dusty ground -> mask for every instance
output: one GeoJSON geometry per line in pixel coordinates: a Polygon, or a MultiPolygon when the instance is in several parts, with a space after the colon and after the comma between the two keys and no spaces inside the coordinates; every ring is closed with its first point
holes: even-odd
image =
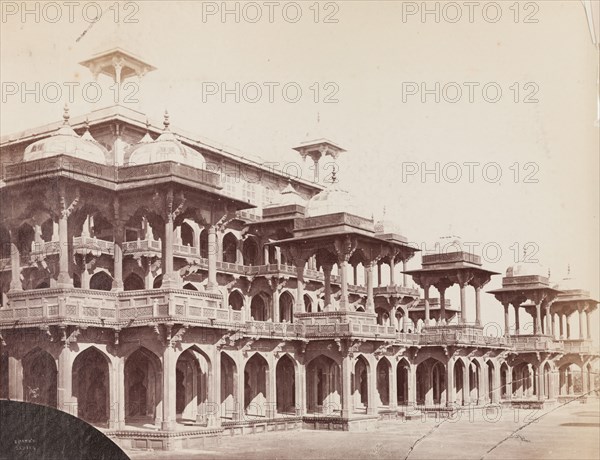
{"type": "Polygon", "coordinates": [[[505,408],[499,416],[489,415],[486,420],[480,410],[471,414],[463,413],[455,420],[437,421],[433,419],[407,422],[391,421],[379,422],[376,430],[368,432],[345,433],[325,431],[295,431],[231,437],[223,437],[219,446],[208,450],[190,450],[178,452],[151,452],[131,451],[127,453],[134,459],[343,459],[480,459],[600,459],[600,403],[595,400],[584,404],[576,402],[541,412],[522,410],[516,411],[505,408]]]}

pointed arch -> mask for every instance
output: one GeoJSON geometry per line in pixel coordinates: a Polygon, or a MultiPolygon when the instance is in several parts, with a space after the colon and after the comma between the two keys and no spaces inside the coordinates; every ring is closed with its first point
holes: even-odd
{"type": "Polygon", "coordinates": [[[78,417],[95,424],[107,424],[110,416],[109,385],[110,360],[104,353],[94,346],[92,346],[79,353],[73,362],[72,379],[72,387],[73,395],[77,402],[78,417]]]}
{"type": "Polygon", "coordinates": [[[341,406],[341,366],[332,358],[324,354],[319,354],[311,359],[308,363],[306,369],[306,398],[308,411],[313,413],[331,415],[338,412],[341,406]]]}
{"type": "Polygon", "coordinates": [[[55,359],[46,351],[37,347],[24,356],[22,361],[23,369],[23,395],[25,401],[57,408],[57,377],[58,373],[55,359]]]}
{"type": "Polygon", "coordinates": [[[113,279],[106,271],[102,270],[94,274],[90,279],[90,289],[95,290],[109,291],[112,289],[112,285],[113,279]]]}
{"type": "Polygon", "coordinates": [[[265,412],[268,390],[268,374],[269,368],[267,360],[259,353],[255,352],[248,360],[244,368],[244,409],[247,414],[257,416],[266,416],[265,412]]]}
{"type": "Polygon", "coordinates": [[[296,381],[295,377],[296,365],[295,361],[286,353],[278,359],[275,370],[276,376],[276,397],[277,413],[295,414],[296,410],[295,409],[296,400],[295,396],[296,388],[296,381]]]}
{"type": "Polygon", "coordinates": [[[158,410],[162,392],[162,367],[159,357],[145,347],[139,347],[128,356],[125,361],[124,373],[125,379],[125,394],[126,420],[139,421],[144,421],[153,420],[159,415],[158,410]]]}
{"type": "Polygon", "coordinates": [[[293,296],[289,291],[285,291],[281,293],[279,300],[279,318],[280,322],[284,322],[293,323],[294,319],[294,313],[293,315],[295,301],[293,296]]]}
{"type": "Polygon", "coordinates": [[[140,276],[135,273],[130,273],[125,279],[123,283],[123,287],[125,291],[138,290],[145,290],[144,280],[140,276]]]}

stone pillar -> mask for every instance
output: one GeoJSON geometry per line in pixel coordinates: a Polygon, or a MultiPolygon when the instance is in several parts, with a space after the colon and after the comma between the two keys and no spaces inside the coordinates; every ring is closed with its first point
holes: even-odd
{"type": "Polygon", "coordinates": [[[378,413],[377,396],[377,374],[376,363],[374,357],[370,356],[369,362],[368,377],[368,386],[367,390],[368,396],[367,415],[374,415],[378,413]]]}
{"type": "Polygon", "coordinates": [[[11,279],[9,291],[11,292],[18,291],[22,291],[21,273],[20,262],[20,252],[18,246],[17,233],[16,229],[11,232],[11,244],[10,248],[11,252],[10,254],[11,264],[11,279]]]}
{"type": "Polygon", "coordinates": [[[426,372],[425,397],[425,406],[433,406],[434,402],[433,395],[433,368],[427,366],[426,372]]]}
{"type": "Polygon", "coordinates": [[[212,225],[208,227],[208,280],[206,288],[209,291],[215,292],[218,288],[217,279],[217,271],[216,266],[218,249],[217,251],[217,241],[216,226],[212,225]]]}
{"type": "Polygon", "coordinates": [[[585,365],[582,365],[581,370],[582,390],[582,394],[585,395],[589,392],[588,385],[588,381],[586,367],[585,365]]]}
{"type": "MultiPolygon", "coordinates": [[[[406,273],[403,273],[403,286],[406,287],[408,286],[408,276],[406,273]]],[[[406,260],[403,259],[402,262],[403,268],[403,272],[405,272],[407,269],[407,264],[406,260]]]]}
{"type": "Polygon", "coordinates": [[[245,366],[244,359],[241,353],[239,351],[237,359],[235,359],[236,371],[234,383],[235,403],[234,411],[231,418],[236,421],[243,420],[245,416],[245,404],[247,403],[245,400],[245,366]]]}
{"type": "MultiPolygon", "coordinates": [[[[272,313],[271,317],[273,322],[279,322],[281,321],[280,314],[280,291],[277,287],[273,289],[272,298],[272,313]]],[[[293,317],[293,313],[292,311],[292,315],[293,317]]]]}
{"type": "Polygon", "coordinates": [[[551,334],[554,340],[555,339],[557,338],[556,333],[556,314],[551,314],[551,334]]]}
{"type": "Polygon", "coordinates": [[[112,291],[123,291],[124,286],[123,283],[123,252],[124,230],[124,223],[117,221],[114,225],[114,259],[113,280],[112,291]]]}
{"type": "Polygon", "coordinates": [[[268,360],[268,366],[266,378],[267,387],[266,390],[266,402],[267,406],[265,412],[266,418],[275,418],[277,414],[277,406],[276,377],[275,360],[273,356],[270,356],[268,360]]]}
{"type": "Polygon", "coordinates": [[[542,334],[541,321],[541,302],[536,302],[535,307],[535,321],[534,326],[535,324],[534,331],[534,335],[538,335],[542,334]]]}
{"type": "Polygon", "coordinates": [[[389,409],[396,410],[398,405],[397,396],[397,371],[395,365],[390,365],[389,368],[388,380],[389,396],[389,409]]]}
{"type": "MultiPolygon", "coordinates": [[[[213,364],[208,381],[208,392],[207,392],[209,404],[207,408],[206,414],[209,426],[221,426],[221,353],[218,347],[214,347],[213,358],[213,364]]],[[[198,418],[204,415],[199,413],[198,418]]]]}
{"type": "Polygon", "coordinates": [[[389,265],[390,267],[390,285],[393,286],[395,285],[395,256],[391,256],[389,265]]]}
{"type": "Polygon", "coordinates": [[[451,408],[454,404],[456,399],[456,393],[454,377],[454,364],[455,362],[453,357],[448,360],[447,367],[446,389],[447,395],[447,406],[451,408]]]}
{"type": "Polygon", "coordinates": [[[425,326],[429,326],[430,320],[430,316],[429,295],[429,290],[430,286],[428,284],[424,286],[424,294],[425,314],[425,318],[424,322],[425,326]]]}
{"type": "Polygon", "coordinates": [[[58,357],[57,376],[57,408],[72,415],[77,416],[77,404],[73,401],[72,390],[72,366],[74,358],[69,346],[63,346],[58,357]]]}
{"type": "Polygon", "coordinates": [[[277,246],[275,248],[275,253],[276,263],[277,265],[281,265],[281,248],[277,246]]]}
{"type": "Polygon", "coordinates": [[[357,267],[357,265],[353,265],[353,283],[354,285],[358,285],[357,267]]]}
{"type": "Polygon", "coordinates": [[[520,316],[519,318],[520,302],[518,301],[513,303],[513,305],[515,312],[515,335],[519,335],[520,333],[520,316]]]}
{"type": "Polygon", "coordinates": [[[23,371],[22,360],[19,359],[13,356],[8,356],[8,398],[11,400],[20,401],[24,401],[23,388],[23,371]]]}
{"type": "Polygon", "coordinates": [[[269,247],[266,245],[264,245],[263,248],[263,261],[264,265],[268,265],[270,263],[269,258],[269,247]]]}
{"type": "Polygon", "coordinates": [[[379,288],[382,284],[382,278],[381,263],[378,263],[377,266],[377,276],[378,286],[379,288]]]}
{"type": "Polygon", "coordinates": [[[243,242],[240,238],[240,240],[236,240],[236,264],[241,265],[243,265],[243,250],[242,252],[243,246],[243,242]]]}
{"type": "Polygon", "coordinates": [[[541,400],[545,399],[544,390],[544,375],[542,366],[540,365],[536,367],[534,367],[535,373],[536,371],[537,383],[536,387],[537,393],[537,399],[541,401],[541,400]]]}
{"type": "Polygon", "coordinates": [[[302,416],[307,413],[306,400],[306,369],[303,363],[298,362],[296,367],[295,374],[295,394],[296,416],[302,416]]]}
{"type": "Polygon", "coordinates": [[[446,316],[445,303],[445,295],[446,287],[444,286],[440,286],[442,287],[438,287],[439,295],[440,293],[440,323],[442,324],[446,324],[447,320],[446,316]]]}
{"type": "Polygon", "coordinates": [[[342,376],[342,407],[341,414],[342,418],[349,418],[353,412],[352,403],[352,389],[351,381],[352,369],[352,359],[348,354],[342,358],[341,372],[342,376]]]}
{"type": "Polygon", "coordinates": [[[494,366],[492,372],[492,381],[487,383],[491,386],[491,403],[496,404],[500,402],[502,393],[501,376],[501,368],[500,363],[497,363],[497,366],[494,366]]]}
{"type": "Polygon", "coordinates": [[[348,260],[342,259],[339,263],[340,274],[341,284],[340,311],[346,311],[349,309],[348,288],[347,276],[347,272],[348,260]]]}
{"type": "Polygon", "coordinates": [[[566,339],[571,339],[571,333],[570,316],[569,314],[565,314],[566,333],[566,339]]]}
{"type": "Polygon", "coordinates": [[[552,321],[550,311],[550,305],[546,303],[545,307],[546,331],[545,330],[546,335],[552,335],[552,321]]]}
{"type": "Polygon", "coordinates": [[[365,273],[367,294],[366,305],[366,311],[370,312],[374,312],[374,306],[373,283],[373,266],[374,262],[368,261],[365,266],[365,273]]]}
{"type": "Polygon", "coordinates": [[[304,268],[306,263],[306,259],[299,259],[296,261],[297,281],[297,294],[295,308],[296,313],[302,313],[305,311],[304,296],[304,268]]]}
{"type": "Polygon", "coordinates": [[[73,283],[69,273],[69,256],[68,233],[68,211],[64,209],[60,211],[59,222],[59,270],[57,287],[65,288],[69,288],[73,287],[73,283]]]}
{"type": "Polygon", "coordinates": [[[176,358],[174,348],[168,343],[163,352],[163,389],[162,404],[163,414],[161,425],[161,429],[164,431],[172,431],[175,429],[176,413],[176,358]]]}
{"type": "Polygon", "coordinates": [[[460,299],[461,311],[460,324],[466,324],[467,321],[466,316],[466,308],[465,287],[465,283],[459,283],[460,291],[460,299]]]}
{"type": "Polygon", "coordinates": [[[558,314],[559,324],[559,334],[560,339],[564,339],[565,337],[564,332],[564,315],[562,314],[558,314]]]}
{"type": "Polygon", "coordinates": [[[471,363],[467,363],[466,365],[463,365],[463,405],[467,405],[471,403],[470,381],[469,376],[470,378],[470,367],[471,363]]]}
{"type": "Polygon", "coordinates": [[[109,422],[109,428],[123,430],[125,427],[125,415],[126,411],[125,400],[125,384],[124,371],[125,357],[119,357],[112,363],[110,377],[111,383],[110,388],[112,393],[109,399],[111,407],[111,419],[109,422]],[[114,418],[112,415],[114,412],[114,418]]]}
{"type": "Polygon", "coordinates": [[[579,329],[579,339],[582,340],[584,339],[584,335],[583,318],[583,308],[580,306],[578,306],[579,329]]]}
{"type": "Polygon", "coordinates": [[[476,314],[476,318],[475,322],[477,326],[481,326],[481,302],[480,298],[481,288],[479,285],[475,286],[475,298],[476,314]]]}
{"type": "Polygon", "coordinates": [[[504,333],[505,337],[509,337],[510,333],[510,329],[509,310],[509,303],[507,302],[502,302],[504,309],[504,323],[505,323],[504,327],[505,331],[504,333]]]}
{"type": "Polygon", "coordinates": [[[411,405],[416,406],[417,404],[416,390],[417,386],[416,375],[416,371],[417,365],[411,363],[408,370],[408,404],[411,405]]]}
{"type": "Polygon", "coordinates": [[[326,264],[322,266],[324,277],[324,311],[328,311],[331,306],[331,278],[332,264],[326,264]]]}
{"type": "Polygon", "coordinates": [[[586,323],[587,335],[587,339],[590,340],[592,339],[591,327],[591,323],[590,319],[591,315],[591,311],[589,310],[590,309],[586,310],[586,323]]]}

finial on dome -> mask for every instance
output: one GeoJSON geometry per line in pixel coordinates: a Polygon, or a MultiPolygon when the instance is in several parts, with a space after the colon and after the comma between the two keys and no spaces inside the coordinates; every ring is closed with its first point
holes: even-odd
{"type": "Polygon", "coordinates": [[[167,131],[169,130],[170,123],[169,119],[169,115],[168,110],[165,110],[164,117],[163,126],[164,124],[164,130],[167,131]]]}
{"type": "Polygon", "coordinates": [[[549,267],[548,272],[548,278],[552,277],[551,276],[551,271],[549,267]]]}
{"type": "Polygon", "coordinates": [[[63,124],[65,125],[69,125],[69,121],[70,117],[69,112],[69,108],[66,102],[63,111],[63,124]]]}
{"type": "Polygon", "coordinates": [[[88,130],[89,132],[89,120],[87,116],[86,116],[84,124],[84,126],[87,132],[88,130]]]}
{"type": "Polygon", "coordinates": [[[149,133],[149,129],[150,125],[149,119],[146,117],[145,125],[146,127],[146,133],[149,133]]]}
{"type": "Polygon", "coordinates": [[[570,263],[568,264],[567,275],[570,275],[571,273],[571,268],[570,263]]]}
{"type": "Polygon", "coordinates": [[[333,184],[337,183],[337,180],[336,169],[334,165],[331,178],[331,183],[333,184]]]}

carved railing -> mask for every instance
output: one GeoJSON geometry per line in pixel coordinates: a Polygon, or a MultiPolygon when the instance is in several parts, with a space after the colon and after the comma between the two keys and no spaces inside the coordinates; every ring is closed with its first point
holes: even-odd
{"type": "Polygon", "coordinates": [[[79,254],[92,252],[97,255],[104,254],[108,254],[110,255],[114,253],[114,242],[110,241],[101,240],[94,237],[82,236],[77,237],[73,237],[73,246],[74,252],[79,254]]]}
{"type": "Polygon", "coordinates": [[[555,341],[551,336],[537,335],[511,335],[508,341],[513,348],[517,351],[562,351],[564,345],[559,341],[555,341]]]}
{"type": "Polygon", "coordinates": [[[463,345],[486,346],[507,346],[509,342],[503,337],[487,336],[483,334],[483,328],[479,326],[463,325],[445,325],[441,326],[429,326],[422,329],[420,336],[420,345],[463,345]]]}
{"type": "Polygon", "coordinates": [[[558,342],[562,344],[565,353],[588,354],[597,354],[598,350],[594,348],[593,343],[591,339],[580,339],[578,340],[561,340],[558,342]]]}

